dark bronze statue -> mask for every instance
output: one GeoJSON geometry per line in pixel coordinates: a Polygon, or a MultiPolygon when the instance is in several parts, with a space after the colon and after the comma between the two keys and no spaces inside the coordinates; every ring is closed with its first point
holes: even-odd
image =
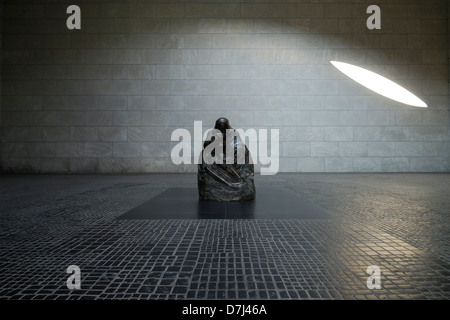
{"type": "Polygon", "coordinates": [[[227,119],[222,117],[217,120],[214,128],[205,140],[198,167],[198,190],[200,200],[229,201],[238,201],[251,200],[255,199],[254,172],[254,167],[249,150],[241,139],[237,131],[234,130],[227,119]]]}

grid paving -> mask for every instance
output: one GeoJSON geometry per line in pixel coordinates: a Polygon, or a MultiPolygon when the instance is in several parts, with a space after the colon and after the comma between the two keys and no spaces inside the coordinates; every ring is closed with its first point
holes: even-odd
{"type": "Polygon", "coordinates": [[[192,187],[196,182],[196,176],[191,174],[139,174],[130,175],[5,175],[0,181],[0,242],[0,299],[448,299],[450,295],[450,257],[449,220],[450,208],[450,174],[280,174],[268,177],[256,176],[256,186],[284,186],[326,210],[331,217],[327,219],[191,219],[125,220],[116,218],[170,187],[192,187]],[[71,264],[81,268],[81,290],[69,290],[65,282],[70,275],[66,271],[71,264]],[[366,269],[375,264],[381,269],[381,289],[368,289],[366,283],[368,276],[366,269]]]}

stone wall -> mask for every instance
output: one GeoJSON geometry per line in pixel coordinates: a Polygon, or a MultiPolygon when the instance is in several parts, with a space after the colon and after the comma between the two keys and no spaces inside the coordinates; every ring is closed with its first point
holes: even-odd
{"type": "Polygon", "coordinates": [[[170,156],[172,147],[171,134],[176,128],[185,128],[192,132],[194,120],[201,120],[205,129],[212,126],[218,117],[227,116],[235,128],[280,129],[280,172],[449,172],[450,145],[448,93],[448,9],[446,0],[410,1],[375,1],[381,8],[381,30],[368,30],[366,9],[374,1],[327,1],[323,0],[275,1],[109,1],[8,1],[4,2],[4,35],[1,118],[2,162],[6,172],[195,172],[196,165],[173,165],[170,156]],[[426,109],[403,105],[375,94],[346,77],[330,64],[331,59],[347,62],[378,72],[409,89],[429,105],[426,109]],[[73,3],[81,7],[81,30],[70,30],[66,27],[67,7],[73,3]]]}
{"type": "Polygon", "coordinates": [[[3,171],[2,162],[2,158],[1,156],[2,152],[1,148],[2,134],[1,126],[2,120],[1,122],[2,105],[1,100],[2,102],[2,67],[1,60],[2,62],[3,42],[3,3],[0,3],[0,175],[3,171]]]}

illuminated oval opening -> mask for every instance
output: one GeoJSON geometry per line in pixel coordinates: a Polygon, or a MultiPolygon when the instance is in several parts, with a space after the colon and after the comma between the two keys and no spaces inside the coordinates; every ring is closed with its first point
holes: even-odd
{"type": "Polygon", "coordinates": [[[346,63],[335,61],[330,61],[334,66],[343,73],[355,81],[369,89],[379,94],[388,98],[407,105],[426,108],[427,106],[423,101],[406,89],[394,82],[378,74],[363,68],[346,63]]]}

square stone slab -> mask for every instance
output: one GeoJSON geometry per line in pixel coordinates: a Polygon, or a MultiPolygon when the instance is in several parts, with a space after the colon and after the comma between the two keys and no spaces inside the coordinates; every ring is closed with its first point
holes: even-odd
{"type": "Polygon", "coordinates": [[[232,202],[204,201],[199,200],[197,188],[169,188],[153,198],[118,217],[118,219],[325,219],[330,217],[323,209],[304,199],[299,196],[290,189],[282,187],[263,187],[256,190],[256,199],[252,201],[232,202]]]}

